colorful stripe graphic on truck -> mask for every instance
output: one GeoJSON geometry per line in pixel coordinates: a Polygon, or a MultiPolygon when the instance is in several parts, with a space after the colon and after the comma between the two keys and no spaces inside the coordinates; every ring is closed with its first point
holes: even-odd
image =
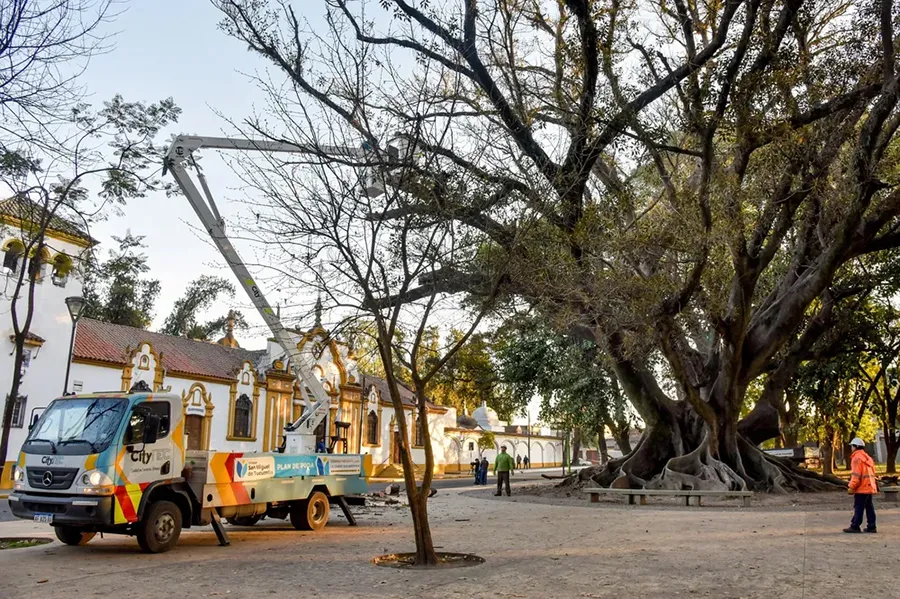
{"type": "Polygon", "coordinates": [[[138,522],[138,511],[143,493],[150,483],[141,483],[116,486],[114,494],[115,499],[114,518],[114,524],[122,524],[138,522]]]}

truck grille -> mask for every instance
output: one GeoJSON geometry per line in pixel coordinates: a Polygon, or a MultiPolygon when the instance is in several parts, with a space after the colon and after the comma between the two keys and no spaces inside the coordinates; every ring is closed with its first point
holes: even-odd
{"type": "Polygon", "coordinates": [[[66,511],[66,505],[58,504],[49,504],[30,502],[24,502],[25,509],[35,513],[45,513],[64,514],[66,511]]]}
{"type": "Polygon", "coordinates": [[[70,488],[78,472],[77,468],[39,468],[26,468],[27,475],[29,484],[32,488],[41,489],[62,490],[70,488]]]}

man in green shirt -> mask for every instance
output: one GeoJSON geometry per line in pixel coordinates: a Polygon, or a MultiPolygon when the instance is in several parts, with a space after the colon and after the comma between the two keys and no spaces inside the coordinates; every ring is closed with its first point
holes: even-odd
{"type": "Polygon", "coordinates": [[[494,496],[501,496],[501,485],[505,484],[507,497],[511,495],[510,486],[510,476],[515,464],[512,457],[506,453],[506,446],[501,446],[501,452],[497,455],[494,466],[497,477],[497,491],[494,496]]]}

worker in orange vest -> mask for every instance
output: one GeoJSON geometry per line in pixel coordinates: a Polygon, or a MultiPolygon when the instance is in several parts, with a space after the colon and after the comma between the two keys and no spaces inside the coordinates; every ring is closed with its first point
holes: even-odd
{"type": "Polygon", "coordinates": [[[849,528],[844,529],[844,533],[862,533],[861,526],[864,510],[866,516],[867,526],[863,532],[876,533],[876,517],[873,502],[873,495],[877,493],[876,478],[873,459],[864,450],[865,444],[860,438],[854,438],[850,444],[854,450],[851,455],[851,477],[848,488],[849,494],[854,495],[854,514],[849,528]]]}

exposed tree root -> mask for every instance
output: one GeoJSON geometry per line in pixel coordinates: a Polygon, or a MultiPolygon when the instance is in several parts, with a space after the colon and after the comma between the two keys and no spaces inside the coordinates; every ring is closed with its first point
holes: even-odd
{"type": "Polygon", "coordinates": [[[699,446],[685,455],[672,458],[665,464],[661,473],[644,486],[651,489],[670,489],[679,490],[684,489],[707,490],[742,491],[747,489],[746,481],[726,464],[712,456],[709,446],[709,436],[705,435],[699,446]]]}
{"type": "Polygon", "coordinates": [[[647,430],[633,451],[626,456],[610,460],[605,466],[593,466],[572,474],[559,483],[558,487],[572,487],[595,486],[623,488],[723,490],[748,490],[778,493],[827,491],[846,487],[846,482],[834,477],[827,477],[802,468],[787,460],[769,455],[742,437],[738,437],[739,462],[733,466],[715,457],[710,447],[708,434],[704,433],[698,443],[691,443],[694,435],[673,435],[668,430],[665,436],[658,430],[647,430]],[[685,445],[694,447],[689,451],[683,451],[685,445]]]}

